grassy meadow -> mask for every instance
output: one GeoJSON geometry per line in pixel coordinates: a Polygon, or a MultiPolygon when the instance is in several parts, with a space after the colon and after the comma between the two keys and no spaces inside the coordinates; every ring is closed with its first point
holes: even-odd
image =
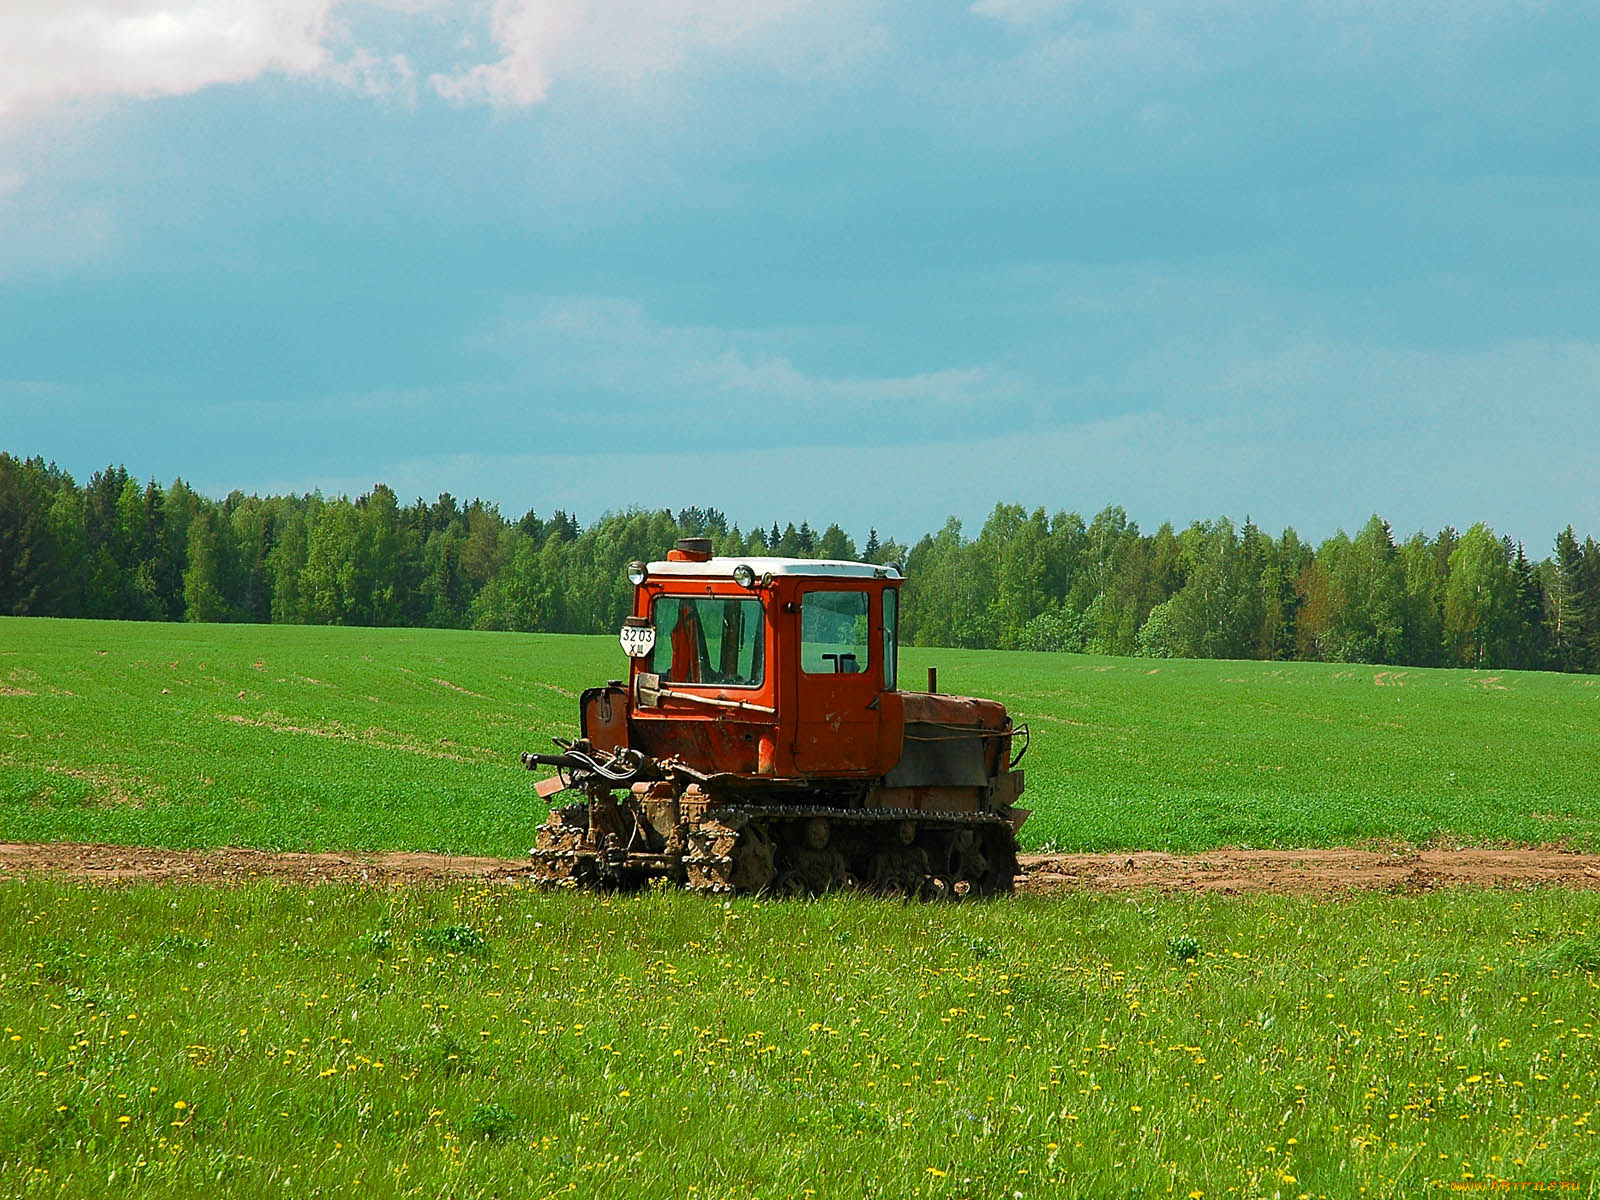
{"type": "Polygon", "coordinates": [[[899,906],[858,897],[721,905],[665,891],[621,899],[497,888],[102,888],[41,881],[1,885],[0,1189],[18,1195],[147,1194],[602,1197],[1409,1196],[1454,1180],[1567,1180],[1591,1189],[1600,1165],[1597,1131],[1600,895],[1452,891],[1414,898],[1186,898],[1141,904],[1096,895],[963,906],[899,906]]]}
{"type": "MultiPolygon", "coordinates": [[[[577,692],[625,670],[616,639],[431,630],[151,624],[0,618],[0,840],[68,839],[189,847],[216,845],[358,850],[397,849],[520,856],[542,816],[516,755],[575,729],[577,692]]],[[[1000,698],[1033,732],[1025,804],[1035,811],[1022,836],[1027,848],[1197,850],[1219,846],[1320,846],[1370,840],[1600,844],[1600,807],[1594,803],[1600,677],[1303,664],[1119,659],[1069,655],[906,648],[901,678],[917,687],[936,664],[942,690],[1000,698]]]]}
{"type": "MultiPolygon", "coordinates": [[[[0,888],[0,1194],[720,1197],[1387,1196],[1492,1180],[1596,1181],[1600,894],[1549,891],[1306,898],[1064,896],[956,906],[897,905],[860,897],[722,904],[659,890],[623,899],[502,887],[97,887],[11,878],[0,888]]],[[[542,813],[515,755],[573,727],[577,691],[622,670],[614,639],[406,630],[151,625],[0,619],[0,839],[522,854],[542,813]]],[[[1032,728],[1026,842],[1068,848],[1324,845],[1366,839],[1597,843],[1591,744],[1600,686],[1577,677],[906,650],[906,681],[937,664],[944,689],[1000,698],[1032,728]]]]}

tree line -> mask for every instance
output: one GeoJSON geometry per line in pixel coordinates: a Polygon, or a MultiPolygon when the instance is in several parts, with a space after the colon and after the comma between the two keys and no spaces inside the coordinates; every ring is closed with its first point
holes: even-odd
{"type": "Polygon", "coordinates": [[[955,518],[910,546],[870,534],[860,546],[837,524],[818,532],[805,521],[743,531],[713,508],[610,513],[584,529],[572,513],[505,517],[493,503],[443,496],[405,504],[383,483],[358,498],[301,495],[207,498],[183,483],[140,482],[119,465],[97,472],[82,486],[52,463],[0,453],[0,613],[126,619],[411,626],[587,633],[614,632],[632,606],[626,563],[659,557],[682,536],[710,537],[717,553],[898,561],[907,569],[901,640],[910,644],[1175,657],[1290,659],[1407,665],[1600,671],[1600,545],[1565,528],[1540,561],[1483,524],[1397,539],[1377,515],[1352,536],[1341,531],[1314,547],[1288,528],[1276,537],[1224,517],[1144,534],[1120,507],[1108,507],[1086,522],[1078,514],[998,504],[975,538],[955,518]]]}

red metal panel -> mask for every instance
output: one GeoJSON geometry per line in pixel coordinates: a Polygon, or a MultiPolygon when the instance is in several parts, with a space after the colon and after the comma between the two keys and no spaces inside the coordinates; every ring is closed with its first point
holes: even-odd
{"type": "Polygon", "coordinates": [[[785,655],[796,676],[795,768],[804,775],[869,775],[881,774],[879,740],[883,686],[881,603],[882,582],[851,579],[830,580],[804,579],[797,597],[802,612],[785,655]],[[868,596],[867,669],[853,673],[809,673],[802,669],[801,659],[804,606],[812,597],[832,593],[864,593],[868,596]]]}

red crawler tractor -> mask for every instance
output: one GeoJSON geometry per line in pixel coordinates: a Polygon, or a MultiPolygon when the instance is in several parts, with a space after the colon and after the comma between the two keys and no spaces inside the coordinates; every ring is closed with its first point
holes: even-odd
{"type": "Polygon", "coordinates": [[[799,895],[850,886],[915,897],[1010,892],[1016,868],[1016,832],[1028,814],[1014,805],[1022,790],[1027,727],[1015,728],[998,702],[936,694],[897,687],[897,631],[902,574],[896,566],[773,558],[714,558],[703,539],[686,539],[662,562],[630,564],[635,604],[620,633],[630,675],[581,694],[579,739],[557,742],[560,754],[523,754],[527,767],[554,766],[557,774],[537,785],[541,799],[576,790],[585,800],[553,809],[531,853],[541,881],[627,890],[658,876],[703,892],[799,895]]]}

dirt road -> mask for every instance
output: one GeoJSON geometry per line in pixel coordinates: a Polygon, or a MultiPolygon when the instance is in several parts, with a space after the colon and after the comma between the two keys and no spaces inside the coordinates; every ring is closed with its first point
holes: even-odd
{"type": "Polygon", "coordinates": [[[1312,850],[1257,850],[1223,849],[1185,856],[1157,852],[1025,856],[1026,883],[1018,886],[1026,892],[1159,890],[1166,892],[1250,892],[1321,893],[1355,889],[1418,891],[1448,886],[1517,887],[1545,884],[1576,888],[1600,888],[1600,855],[1585,855],[1554,848],[1433,848],[1389,851],[1333,848],[1312,850]]]}
{"type": "MultiPolygon", "coordinates": [[[[1550,848],[1438,848],[1392,852],[1337,848],[1316,850],[1217,850],[1188,856],[1151,852],[1024,856],[1017,889],[1024,894],[1153,890],[1175,893],[1244,892],[1322,893],[1366,889],[1414,891],[1450,886],[1522,887],[1542,884],[1600,889],[1600,857],[1550,848]]],[[[331,881],[397,884],[471,880],[514,882],[529,877],[526,861],[402,852],[367,854],[272,852],[245,849],[181,850],[66,843],[0,843],[0,878],[21,874],[44,874],[92,882],[240,882],[270,878],[299,883],[331,881]]]]}

